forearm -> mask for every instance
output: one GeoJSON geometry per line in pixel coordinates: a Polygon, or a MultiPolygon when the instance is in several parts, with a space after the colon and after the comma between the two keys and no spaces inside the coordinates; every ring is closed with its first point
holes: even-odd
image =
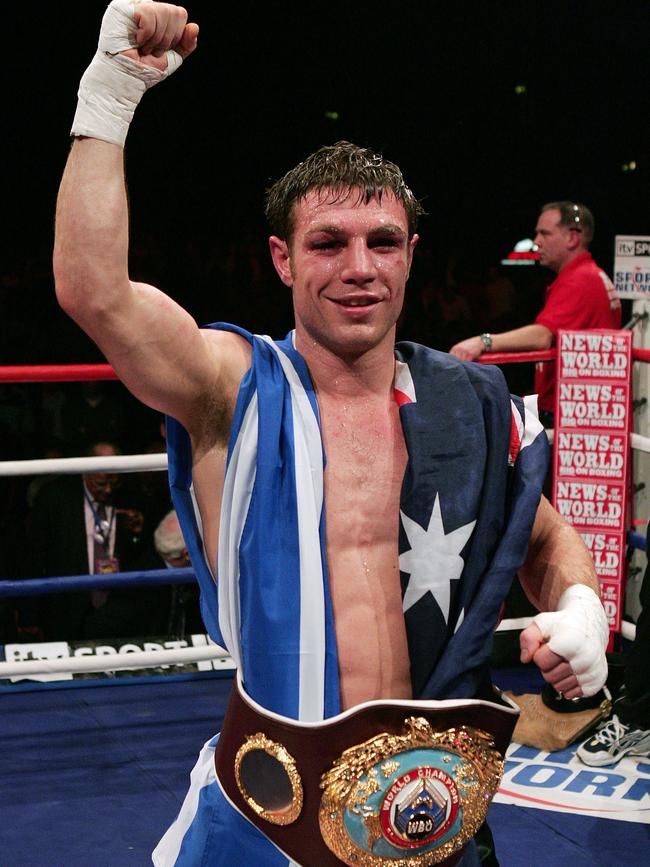
{"type": "MultiPolygon", "coordinates": [[[[491,352],[529,351],[547,349],[552,345],[554,338],[553,333],[543,325],[533,324],[506,332],[491,334],[491,352]]],[[[453,346],[450,350],[451,354],[465,361],[473,361],[486,351],[486,344],[481,336],[476,336],[467,339],[453,346]]]]}
{"type": "Polygon", "coordinates": [[[128,275],[128,218],[123,166],[123,149],[117,145],[88,138],[74,140],[60,188],[57,205],[54,253],[54,272],[57,296],[60,304],[85,329],[92,332],[101,312],[125,302],[131,290],[128,275]]]}
{"type": "Polygon", "coordinates": [[[526,562],[519,572],[519,577],[526,595],[539,611],[556,611],[561,594],[569,587],[575,584],[582,584],[589,587],[600,597],[600,589],[592,558],[585,544],[575,530],[562,519],[545,498],[542,498],[531,537],[526,562]]]}
{"type": "Polygon", "coordinates": [[[516,329],[492,335],[492,352],[525,351],[541,350],[550,348],[553,344],[554,336],[550,330],[543,325],[532,324],[516,329]]]}

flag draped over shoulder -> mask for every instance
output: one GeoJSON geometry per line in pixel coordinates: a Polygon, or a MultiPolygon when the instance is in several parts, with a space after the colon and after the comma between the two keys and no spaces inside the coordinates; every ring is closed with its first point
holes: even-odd
{"type": "Polygon", "coordinates": [[[398,363],[404,365],[396,382],[407,383],[398,402],[409,458],[401,493],[400,566],[414,698],[473,697],[482,684],[500,606],[510,588],[514,574],[525,559],[530,532],[538,506],[548,460],[548,444],[544,430],[534,414],[517,398],[511,398],[501,372],[497,368],[460,362],[451,356],[406,342],[397,346],[398,363]]]}
{"type": "MultiPolygon", "coordinates": [[[[232,427],[222,502],[217,583],[205,560],[200,516],[193,496],[189,437],[179,424],[169,419],[170,484],[188,548],[201,588],[201,608],[209,635],[233,655],[250,696],[268,709],[300,720],[317,721],[339,712],[338,664],[324,543],[323,454],[317,401],[306,364],[293,345],[292,336],[277,343],[226,324],[212,326],[237,332],[252,342],[252,365],[241,384],[232,427]]],[[[449,356],[407,342],[397,346],[395,388],[408,454],[400,505],[400,569],[415,698],[474,697],[481,684],[499,608],[524,557],[546,469],[548,447],[543,429],[519,401],[511,399],[499,370],[461,362],[449,356]]]]}

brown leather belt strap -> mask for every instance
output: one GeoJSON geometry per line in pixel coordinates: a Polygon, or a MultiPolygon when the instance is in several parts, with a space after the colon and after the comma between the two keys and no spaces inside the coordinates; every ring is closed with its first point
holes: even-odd
{"type": "MultiPolygon", "coordinates": [[[[342,863],[327,847],[320,832],[318,815],[322,793],[319,786],[323,774],[346,749],[364,742],[380,733],[402,734],[405,717],[415,714],[424,718],[438,731],[461,725],[472,726],[494,735],[495,748],[504,756],[518,716],[491,703],[429,708],[422,702],[383,703],[361,708],[344,716],[312,726],[294,723],[286,718],[276,718],[258,710],[244,697],[235,681],[215,754],[216,771],[224,791],[240,812],[246,817],[286,854],[304,867],[339,867],[342,863]],[[235,774],[235,757],[247,738],[261,732],[272,741],[282,745],[295,760],[302,781],[304,800],[300,816],[288,826],[274,825],[258,815],[249,805],[240,791],[235,774]]],[[[462,855],[462,851],[441,863],[446,867],[456,864],[462,855]]]]}

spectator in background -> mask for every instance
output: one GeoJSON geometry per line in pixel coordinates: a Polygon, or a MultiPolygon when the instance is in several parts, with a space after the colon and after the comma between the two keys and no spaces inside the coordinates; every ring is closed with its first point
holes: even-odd
{"type": "MultiPolygon", "coordinates": [[[[650,683],[648,677],[650,666],[650,561],[646,567],[640,594],[642,609],[636,623],[636,635],[626,659],[622,686],[614,696],[612,718],[602,724],[596,733],[581,744],[577,751],[577,757],[589,766],[602,766],[614,764],[626,755],[650,757],[650,683]]],[[[650,523],[647,529],[647,539],[650,544],[650,523]]]]}
{"type": "MultiPolygon", "coordinates": [[[[543,206],[537,222],[535,240],[539,251],[540,263],[559,275],[548,287],[544,307],[532,324],[500,333],[483,333],[455,344],[450,351],[452,355],[467,361],[476,360],[483,352],[526,351],[548,349],[553,345],[559,329],[615,329],[621,326],[621,302],[615,297],[613,284],[604,271],[597,266],[588,250],[594,234],[594,219],[589,209],[583,204],[559,200],[543,206]]],[[[555,388],[555,364],[537,364],[534,389],[539,396],[540,419],[546,427],[553,427],[555,388]]]]}
{"type": "MultiPolygon", "coordinates": [[[[166,471],[156,470],[143,470],[136,473],[130,473],[126,478],[126,485],[130,487],[130,500],[142,513],[144,517],[144,526],[142,535],[148,539],[152,539],[155,530],[161,520],[172,507],[168,478],[166,471]]],[[[158,415],[158,427],[151,437],[146,439],[139,451],[145,455],[166,455],[165,427],[164,418],[158,415]]]]}
{"type": "MultiPolygon", "coordinates": [[[[152,636],[174,635],[183,638],[187,632],[205,633],[199,607],[199,593],[198,586],[195,582],[191,584],[167,584],[140,588],[138,599],[140,634],[152,636]]],[[[176,513],[172,508],[161,520],[155,530],[152,541],[147,545],[133,567],[139,571],[168,568],[177,569],[189,567],[191,563],[176,513]]]]}
{"type": "MultiPolygon", "coordinates": [[[[37,577],[60,576],[128,571],[138,551],[143,524],[143,514],[118,497],[122,477],[112,473],[95,472],[77,476],[62,476],[43,486],[36,496],[28,527],[28,548],[32,562],[32,576],[37,577]]],[[[43,598],[42,618],[46,639],[72,639],[131,636],[137,628],[129,596],[125,590],[96,590],[73,593],[55,594],[43,598]]],[[[120,453],[114,442],[95,442],[86,453],[93,456],[114,456],[120,453]]]]}
{"type": "Polygon", "coordinates": [[[484,289],[486,304],[486,326],[489,331],[506,330],[515,326],[516,314],[516,292],[512,281],[495,265],[490,265],[487,270],[487,275],[484,289]]]}
{"type": "Polygon", "coordinates": [[[101,381],[82,382],[75,388],[66,389],[61,410],[64,441],[77,453],[89,443],[96,443],[103,439],[122,444],[127,425],[127,415],[124,404],[119,395],[120,386],[115,383],[109,383],[101,381]]]}

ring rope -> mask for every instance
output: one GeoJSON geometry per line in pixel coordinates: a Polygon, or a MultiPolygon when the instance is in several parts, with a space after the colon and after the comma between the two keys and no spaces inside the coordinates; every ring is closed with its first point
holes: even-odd
{"type": "Polygon", "coordinates": [[[168,464],[167,453],[160,453],[151,454],[106,456],[95,456],[71,458],[59,458],[24,460],[0,461],[0,476],[16,476],[54,474],[64,474],[69,475],[96,472],[130,473],[131,472],[167,470],[168,464]]]}
{"type": "Polygon", "coordinates": [[[190,584],[196,581],[194,570],[190,567],[184,568],[168,568],[139,571],[107,573],[87,575],[56,576],[43,578],[9,579],[0,581],[0,597],[22,597],[53,593],[73,592],[90,589],[101,589],[172,584],[190,584]]]}
{"type": "MultiPolygon", "coordinates": [[[[119,380],[119,378],[110,364],[78,364],[74,365],[0,365],[0,382],[26,383],[51,382],[66,382],[100,380],[119,380]]],[[[555,361],[557,357],[557,348],[524,352],[485,353],[479,357],[478,362],[488,364],[503,364],[521,362],[546,361],[555,361]]],[[[650,362],[650,350],[632,346],[632,361],[650,362]]]]}
{"type": "MultiPolygon", "coordinates": [[[[71,475],[92,472],[105,472],[126,473],[142,471],[166,471],[168,467],[168,459],[165,453],[150,454],[70,458],[60,458],[28,460],[0,461],[0,476],[21,476],[55,474],[71,475]]],[[[650,454],[650,438],[633,432],[630,435],[630,447],[650,454]]],[[[546,433],[550,444],[553,444],[554,432],[551,428],[546,433]]]]}
{"type": "Polygon", "coordinates": [[[173,664],[182,665],[211,660],[224,660],[224,666],[231,658],[225,650],[216,644],[203,647],[174,648],[169,650],[139,651],[88,656],[8,662],[0,662],[0,679],[19,676],[114,671],[124,669],[151,668],[173,664]]]}
{"type": "MultiPolygon", "coordinates": [[[[48,675],[114,671],[126,669],[154,668],[166,665],[184,665],[205,661],[220,661],[223,668],[234,668],[234,664],[228,652],[217,645],[212,644],[205,647],[174,648],[169,650],[137,651],[90,656],[20,661],[0,662],[0,679],[26,677],[38,675],[48,675]]],[[[533,618],[517,618],[502,621],[496,629],[500,632],[523,628],[531,622],[533,618]]],[[[621,632],[624,638],[633,641],[636,634],[636,625],[623,620],[621,632]]]]}
{"type": "Polygon", "coordinates": [[[0,382],[19,383],[62,382],[72,382],[106,380],[119,380],[119,378],[110,364],[78,364],[76,365],[38,365],[0,366],[0,382]]]}

